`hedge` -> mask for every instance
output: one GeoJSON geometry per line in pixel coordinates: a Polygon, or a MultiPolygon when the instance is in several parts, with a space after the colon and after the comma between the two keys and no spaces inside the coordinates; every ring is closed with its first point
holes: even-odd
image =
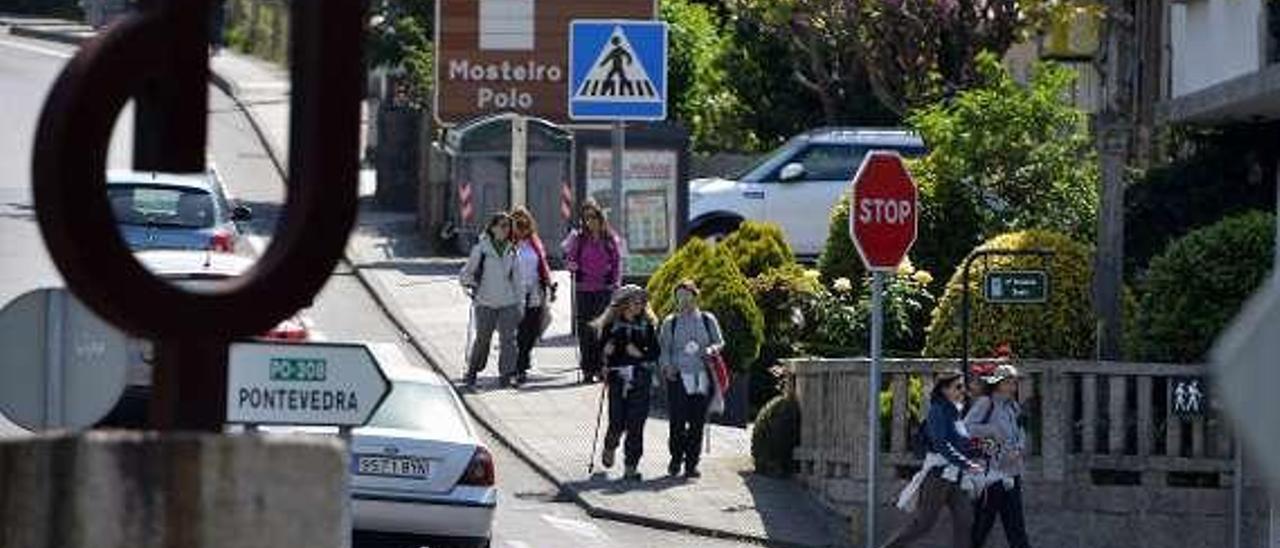
{"type": "Polygon", "coordinates": [[[789,477],[794,470],[793,461],[794,448],[799,445],[801,420],[799,405],[796,399],[780,396],[770,401],[760,412],[757,418],[752,436],[751,452],[757,473],[773,477],[789,477]]]}
{"type": "Polygon", "coordinates": [[[778,224],[747,221],[721,243],[740,270],[748,278],[754,278],[770,270],[795,263],[794,253],[787,242],[782,228],[778,224]]]}

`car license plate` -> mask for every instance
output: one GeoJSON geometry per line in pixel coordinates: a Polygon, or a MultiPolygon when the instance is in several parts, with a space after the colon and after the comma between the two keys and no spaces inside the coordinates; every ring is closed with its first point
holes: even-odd
{"type": "Polygon", "coordinates": [[[422,479],[426,479],[428,475],[428,461],[425,457],[359,455],[357,459],[357,474],[362,475],[383,476],[422,479]]]}

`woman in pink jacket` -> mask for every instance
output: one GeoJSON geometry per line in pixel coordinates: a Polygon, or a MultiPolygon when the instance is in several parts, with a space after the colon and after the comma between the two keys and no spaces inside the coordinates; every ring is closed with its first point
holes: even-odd
{"type": "Polygon", "coordinates": [[[603,364],[594,330],[589,327],[590,322],[600,316],[608,307],[614,290],[620,286],[622,259],[620,240],[608,223],[600,206],[594,199],[589,198],[581,205],[581,219],[579,228],[573,231],[561,244],[567,266],[574,276],[576,302],[575,319],[580,351],[580,365],[583,381],[587,383],[603,379],[601,369],[603,364]]]}

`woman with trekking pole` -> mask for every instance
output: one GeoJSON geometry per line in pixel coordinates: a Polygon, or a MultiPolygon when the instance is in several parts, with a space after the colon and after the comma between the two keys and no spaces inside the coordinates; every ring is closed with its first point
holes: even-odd
{"type": "Polygon", "coordinates": [[[608,424],[601,461],[605,468],[611,468],[614,463],[616,450],[625,433],[624,458],[625,469],[624,480],[637,481],[642,479],[637,467],[643,454],[643,428],[648,416],[653,369],[660,352],[657,336],[657,318],[649,307],[646,290],[634,285],[620,287],[614,294],[609,309],[591,325],[598,331],[602,345],[602,354],[606,362],[606,378],[608,397],[608,424]]]}
{"type": "Polygon", "coordinates": [[[600,352],[602,347],[589,324],[607,310],[614,291],[619,287],[622,273],[620,239],[610,226],[600,206],[594,199],[587,198],[581,206],[581,216],[579,228],[571,232],[561,245],[568,270],[573,274],[575,297],[575,317],[582,382],[588,383],[604,379],[601,370],[603,362],[600,352]]]}
{"type": "Polygon", "coordinates": [[[659,331],[661,354],[661,371],[665,381],[669,413],[669,437],[668,446],[671,457],[668,467],[668,475],[678,476],[683,468],[685,477],[691,479],[701,477],[698,467],[710,400],[718,391],[715,378],[708,370],[707,359],[721,351],[724,344],[718,321],[711,313],[700,310],[697,301],[700,290],[692,280],[684,280],[678,284],[674,292],[676,311],[665,318],[659,331]]]}
{"type": "Polygon", "coordinates": [[[552,282],[550,269],[543,244],[537,232],[537,224],[529,210],[523,206],[516,206],[511,213],[514,228],[513,237],[520,276],[524,290],[521,298],[523,317],[519,324],[517,341],[518,347],[514,384],[518,387],[527,381],[527,373],[532,364],[531,352],[550,321],[549,310],[550,303],[554,298],[555,287],[552,282]]]}
{"type": "Polygon", "coordinates": [[[1027,437],[1019,423],[1022,411],[1018,399],[1018,370],[1012,365],[1004,364],[997,367],[982,379],[988,386],[989,395],[976,399],[964,420],[970,434],[982,440],[983,458],[988,464],[988,470],[975,506],[975,517],[972,533],[972,547],[979,548],[984,545],[997,517],[1001,520],[1009,548],[1029,548],[1030,544],[1026,530],[1022,499],[1022,476],[1025,469],[1025,452],[1027,448],[1027,437]]]}
{"type": "Polygon", "coordinates": [[[524,289],[518,270],[515,248],[510,239],[512,223],[507,213],[497,213],[491,217],[482,236],[472,249],[468,259],[460,274],[460,282],[471,298],[475,323],[475,337],[470,349],[464,381],[469,388],[475,388],[478,373],[486,367],[493,333],[497,329],[500,343],[499,366],[499,386],[507,386],[516,373],[517,343],[517,330],[521,317],[521,306],[524,289]]]}
{"type": "Polygon", "coordinates": [[[926,450],[922,468],[902,491],[897,502],[898,508],[910,513],[910,520],[884,544],[882,548],[902,548],[923,537],[932,529],[945,505],[952,517],[952,546],[956,548],[970,547],[973,518],[973,505],[971,493],[975,492],[975,479],[983,474],[983,467],[973,459],[970,439],[961,419],[960,410],[964,403],[966,388],[961,371],[948,371],[937,376],[931,394],[928,414],[922,429],[922,442],[926,450]]]}

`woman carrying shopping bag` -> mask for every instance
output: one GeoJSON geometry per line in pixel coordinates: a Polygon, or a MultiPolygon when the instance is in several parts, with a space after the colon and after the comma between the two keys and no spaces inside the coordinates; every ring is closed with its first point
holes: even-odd
{"type": "Polygon", "coordinates": [[[601,369],[603,362],[600,352],[602,345],[597,342],[594,330],[589,327],[589,323],[605,312],[615,289],[619,287],[622,272],[620,239],[609,225],[600,206],[594,199],[588,198],[581,206],[581,225],[561,243],[567,268],[572,272],[574,282],[576,331],[579,341],[579,356],[583,382],[593,382],[602,378],[601,369]]]}
{"type": "Polygon", "coordinates": [[[517,330],[521,317],[521,301],[524,291],[518,271],[515,250],[509,239],[512,227],[511,218],[505,213],[497,213],[491,217],[480,240],[472,249],[468,259],[460,274],[460,281],[472,299],[476,333],[469,355],[468,368],[463,380],[470,389],[475,387],[477,374],[486,367],[493,331],[498,331],[500,345],[499,364],[499,386],[507,386],[516,373],[517,343],[517,330]]]}
{"type": "Polygon", "coordinates": [[[608,396],[608,424],[601,461],[605,468],[611,468],[614,463],[616,450],[625,433],[624,460],[624,479],[634,481],[642,479],[637,467],[643,454],[643,429],[649,413],[649,400],[654,366],[659,356],[660,350],[657,338],[657,318],[649,307],[646,290],[634,285],[620,287],[614,294],[609,309],[591,325],[598,330],[602,344],[602,354],[606,362],[606,377],[608,396]]]}
{"type": "Polygon", "coordinates": [[[550,301],[555,298],[550,269],[543,244],[537,232],[537,224],[530,211],[522,205],[512,209],[513,235],[519,273],[524,291],[521,299],[523,316],[518,329],[518,350],[514,383],[518,387],[526,382],[528,369],[532,366],[531,352],[543,332],[544,322],[548,318],[550,301]]]}
{"type": "Polygon", "coordinates": [[[971,542],[973,505],[970,494],[974,488],[974,478],[983,473],[982,466],[972,458],[970,451],[970,439],[961,420],[960,409],[965,400],[965,384],[961,371],[949,371],[938,376],[932,389],[928,414],[923,429],[927,451],[922,468],[902,492],[897,503],[899,508],[911,513],[909,521],[884,544],[882,548],[902,548],[923,537],[932,529],[944,506],[950,511],[953,523],[952,544],[955,548],[968,548],[971,542]]]}
{"type": "Polygon", "coordinates": [[[670,427],[668,447],[671,457],[667,470],[670,476],[680,475],[683,466],[684,476],[691,479],[701,477],[698,467],[710,400],[717,392],[716,380],[708,369],[707,358],[720,352],[724,344],[718,321],[711,313],[700,310],[697,301],[700,290],[692,280],[684,280],[678,284],[674,292],[676,311],[664,319],[659,334],[661,351],[660,365],[666,385],[670,427]]]}
{"type": "Polygon", "coordinates": [[[964,421],[970,434],[983,440],[984,458],[989,465],[982,490],[975,505],[975,518],[972,533],[972,546],[978,548],[984,545],[997,516],[1001,519],[1009,548],[1030,548],[1025,525],[1022,498],[1022,476],[1025,469],[1025,452],[1027,448],[1027,436],[1018,423],[1022,412],[1017,393],[1019,373],[1013,365],[1001,365],[983,378],[991,395],[975,399],[964,421]]]}

